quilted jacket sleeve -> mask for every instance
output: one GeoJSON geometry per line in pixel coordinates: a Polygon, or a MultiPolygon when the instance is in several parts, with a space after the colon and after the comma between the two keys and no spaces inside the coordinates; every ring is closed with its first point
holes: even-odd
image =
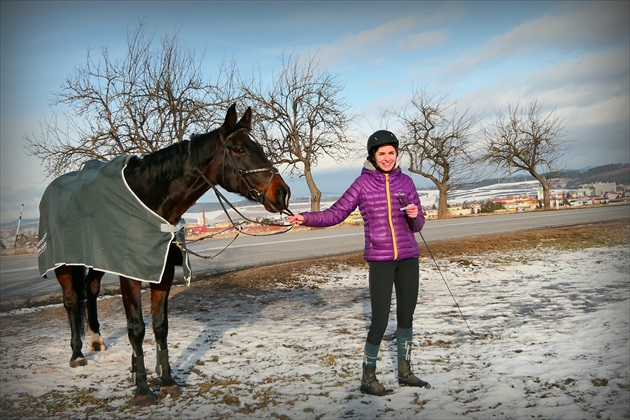
{"type": "Polygon", "coordinates": [[[329,227],[343,222],[358,206],[360,199],[360,183],[358,177],[353,183],[331,207],[325,210],[317,212],[305,212],[301,213],[304,217],[303,225],[311,227],[329,227]]]}

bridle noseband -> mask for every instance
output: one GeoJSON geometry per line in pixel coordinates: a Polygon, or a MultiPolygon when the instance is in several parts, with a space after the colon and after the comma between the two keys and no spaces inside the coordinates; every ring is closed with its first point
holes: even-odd
{"type": "Polygon", "coordinates": [[[227,141],[233,136],[243,132],[249,133],[246,128],[241,128],[228,135],[225,139],[221,138],[222,144],[224,150],[223,159],[223,171],[222,173],[225,184],[225,160],[227,160],[234,171],[238,174],[240,181],[244,183],[249,190],[249,193],[254,200],[264,205],[264,200],[267,192],[271,185],[274,175],[279,173],[277,169],[272,166],[254,169],[243,170],[238,168],[233,156],[231,155],[227,146],[227,141]],[[247,180],[246,175],[254,174],[268,171],[271,173],[267,183],[263,191],[262,192],[257,188],[251,185],[251,183],[247,180]]]}

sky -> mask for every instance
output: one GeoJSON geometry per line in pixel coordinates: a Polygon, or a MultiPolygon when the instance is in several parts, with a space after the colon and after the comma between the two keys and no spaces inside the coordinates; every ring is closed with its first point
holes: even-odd
{"type": "MultiPolygon", "coordinates": [[[[17,219],[24,203],[24,218],[38,217],[38,205],[46,185],[52,180],[43,173],[40,159],[25,154],[24,137],[38,132],[40,123],[51,116],[50,102],[66,78],[86,62],[87,51],[107,47],[113,56],[124,58],[128,34],[134,32],[140,19],[158,34],[177,33],[181,44],[203,57],[203,71],[211,79],[221,62],[235,60],[243,73],[259,66],[270,78],[273,70],[280,67],[282,54],[292,53],[304,57],[318,55],[318,69],[336,75],[345,88],[342,95],[358,118],[348,137],[361,146],[372,132],[381,129],[380,109],[399,107],[410,101],[413,89],[426,88],[430,93],[443,94],[488,121],[510,104],[538,100],[545,111],[564,117],[569,148],[564,157],[564,167],[572,169],[630,161],[630,54],[629,5],[627,1],[440,2],[418,1],[232,1],[1,1],[0,202],[2,223],[17,219]]],[[[341,193],[359,173],[363,158],[338,161],[324,159],[314,171],[315,181],[324,193],[341,193]]],[[[295,196],[309,195],[303,178],[287,178],[295,196]]],[[[413,178],[423,186],[432,185],[423,178],[413,178]]],[[[200,201],[217,201],[208,193],[200,201]]]]}
{"type": "MultiPolygon", "coordinates": [[[[129,380],[131,351],[120,296],[99,298],[99,320],[107,351],[96,352],[83,345],[87,366],[69,369],[70,333],[61,304],[1,313],[2,337],[0,341],[0,395],[5,419],[77,418],[122,419],[134,418],[229,419],[264,418],[323,419],[526,419],[621,419],[629,417],[630,373],[628,271],[630,267],[629,246],[621,246],[560,251],[550,247],[478,255],[472,252],[459,258],[422,259],[418,304],[415,313],[412,359],[413,372],[433,386],[429,390],[398,386],[396,378],[395,310],[391,315],[377,363],[377,378],[395,393],[386,397],[363,396],[359,390],[363,346],[370,314],[367,268],[339,265],[335,268],[316,266],[287,284],[285,275],[269,290],[231,289],[217,285],[212,279],[173,288],[169,302],[169,355],[173,374],[183,388],[178,399],[168,397],[149,408],[135,409],[131,403],[134,388],[129,380]]],[[[145,364],[153,381],[156,350],[149,316],[146,312],[145,364]]]]}

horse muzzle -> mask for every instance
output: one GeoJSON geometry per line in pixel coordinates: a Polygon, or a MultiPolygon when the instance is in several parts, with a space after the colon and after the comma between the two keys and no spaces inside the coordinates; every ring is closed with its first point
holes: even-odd
{"type": "Polygon", "coordinates": [[[265,195],[264,195],[262,203],[267,211],[275,213],[287,211],[289,206],[290,192],[290,188],[279,175],[274,175],[274,179],[267,190],[265,195]]]}

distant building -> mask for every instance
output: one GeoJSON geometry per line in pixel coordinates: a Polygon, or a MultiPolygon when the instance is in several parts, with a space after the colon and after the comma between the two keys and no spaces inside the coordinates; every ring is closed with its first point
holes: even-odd
{"type": "Polygon", "coordinates": [[[616,182],[611,182],[609,183],[596,183],[593,185],[594,189],[594,195],[599,196],[603,196],[605,193],[616,192],[617,188],[616,182]]]}
{"type": "Polygon", "coordinates": [[[569,200],[569,203],[571,207],[578,207],[593,204],[593,200],[590,198],[585,197],[587,198],[582,198],[569,200]]]}
{"type": "Polygon", "coordinates": [[[363,219],[360,213],[360,211],[356,210],[355,209],[344,221],[344,223],[349,224],[358,225],[363,223],[363,219]]]}
{"type": "Polygon", "coordinates": [[[436,210],[431,209],[429,210],[425,210],[425,218],[428,219],[438,219],[438,211],[436,210]]]}
{"type": "Polygon", "coordinates": [[[472,208],[451,207],[448,208],[448,213],[452,216],[463,216],[472,214],[473,210],[472,208]]]}
{"type": "Polygon", "coordinates": [[[580,197],[596,195],[595,193],[595,189],[591,186],[584,186],[579,188],[578,187],[576,197],[580,197]]]}

